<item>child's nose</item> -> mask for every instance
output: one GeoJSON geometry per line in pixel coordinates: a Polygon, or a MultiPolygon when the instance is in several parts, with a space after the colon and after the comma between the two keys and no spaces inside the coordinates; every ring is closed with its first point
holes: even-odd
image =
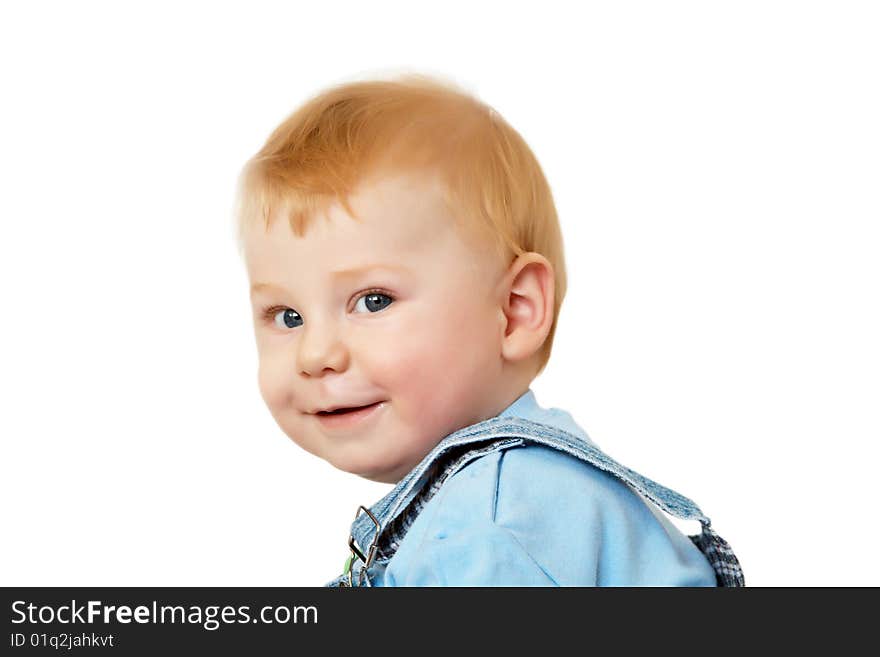
{"type": "Polygon", "coordinates": [[[325,370],[340,372],[348,367],[348,350],[343,342],[335,332],[325,327],[313,327],[303,331],[299,342],[297,357],[297,366],[300,373],[310,376],[321,376],[325,370]]]}

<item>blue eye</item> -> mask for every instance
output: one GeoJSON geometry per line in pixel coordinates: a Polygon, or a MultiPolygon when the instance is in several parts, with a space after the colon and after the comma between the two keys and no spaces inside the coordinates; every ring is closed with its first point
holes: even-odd
{"type": "Polygon", "coordinates": [[[360,297],[355,305],[356,310],[361,307],[361,301],[364,302],[363,306],[365,310],[372,313],[381,310],[390,305],[393,300],[389,295],[375,291],[370,291],[360,297]]]}
{"type": "MultiPolygon", "coordinates": [[[[300,314],[292,308],[276,305],[265,308],[261,313],[265,321],[270,322],[279,329],[290,329],[299,327],[304,323],[300,314]]],[[[390,305],[394,300],[392,296],[378,290],[368,290],[359,297],[354,308],[355,312],[367,312],[373,314],[382,310],[390,305]]]]}
{"type": "Polygon", "coordinates": [[[294,309],[278,306],[272,306],[263,311],[263,318],[270,321],[278,328],[295,328],[302,325],[303,322],[301,316],[294,309]]]}

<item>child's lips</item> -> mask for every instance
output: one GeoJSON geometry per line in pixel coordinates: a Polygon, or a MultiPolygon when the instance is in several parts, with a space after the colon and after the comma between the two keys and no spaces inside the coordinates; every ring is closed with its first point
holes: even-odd
{"type": "Polygon", "coordinates": [[[383,400],[357,409],[333,413],[318,412],[313,414],[323,426],[328,429],[351,428],[359,424],[365,420],[374,416],[387,405],[387,400],[383,400]]]}

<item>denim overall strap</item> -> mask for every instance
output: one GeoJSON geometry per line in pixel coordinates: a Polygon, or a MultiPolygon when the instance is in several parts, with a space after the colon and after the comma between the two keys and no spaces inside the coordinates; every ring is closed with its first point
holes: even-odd
{"type": "Polygon", "coordinates": [[[687,520],[698,520],[701,525],[701,534],[687,536],[706,557],[715,572],[718,586],[735,587],[745,586],[744,575],[738,560],[729,544],[711,528],[711,521],[692,500],[622,465],[600,450],[577,436],[557,427],[534,422],[523,418],[510,418],[521,427],[507,431],[507,435],[521,437],[528,442],[537,443],[556,448],[566,452],[616,476],[649,499],[670,515],[687,520]]]}
{"type": "MultiPolygon", "coordinates": [[[[432,467],[456,449],[474,444],[475,448],[457,457],[451,467],[447,466],[443,473],[443,479],[473,460],[488,453],[523,444],[520,438],[511,439],[487,434],[475,424],[445,438],[389,493],[372,507],[369,514],[358,514],[351,526],[350,541],[354,541],[361,554],[372,555],[381,538],[424,487],[428,483],[437,479],[432,467]]],[[[365,562],[360,559],[351,559],[350,570],[325,585],[329,587],[350,586],[370,586],[370,568],[364,568],[365,562]]]]}
{"type": "MultiPolygon", "coordinates": [[[[484,421],[449,435],[442,441],[405,477],[396,485],[394,489],[369,509],[382,527],[377,535],[374,523],[365,513],[357,517],[351,527],[351,536],[363,550],[374,543],[419,491],[427,479],[430,467],[434,462],[452,449],[473,443],[485,441],[489,443],[485,450],[476,450],[471,454],[473,458],[495,451],[523,444],[522,438],[511,438],[503,432],[499,433],[493,432],[482,426],[484,421]]],[[[466,462],[461,462],[458,467],[463,467],[466,462]]]]}
{"type": "MultiPolygon", "coordinates": [[[[716,573],[719,586],[743,586],[744,580],[737,559],[727,543],[710,528],[710,521],[693,501],[671,489],[665,487],[624,466],[581,438],[558,427],[516,417],[495,417],[488,420],[466,427],[447,436],[389,493],[373,506],[370,511],[376,522],[366,514],[357,516],[351,527],[351,537],[364,552],[370,545],[375,546],[382,534],[406,507],[427,480],[431,465],[454,448],[477,443],[485,443],[485,447],[468,452],[465,460],[459,459],[454,468],[459,469],[470,460],[481,455],[530,443],[540,444],[561,450],[614,475],[645,496],[670,515],[687,520],[698,520],[703,530],[700,535],[688,537],[706,556],[716,573]]],[[[369,586],[369,567],[364,573],[362,562],[352,565],[352,573],[360,574],[363,585],[369,586]]],[[[337,586],[344,578],[340,577],[327,585],[337,586]]]]}

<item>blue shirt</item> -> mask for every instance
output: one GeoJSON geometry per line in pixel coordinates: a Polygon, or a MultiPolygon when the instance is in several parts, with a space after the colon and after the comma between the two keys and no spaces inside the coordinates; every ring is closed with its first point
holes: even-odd
{"type": "MultiPolygon", "coordinates": [[[[491,452],[468,463],[446,480],[413,521],[386,567],[374,576],[372,586],[716,586],[715,572],[702,552],[654,504],[613,475],[550,446],[531,444],[522,447],[491,452]]],[[[498,416],[517,417],[558,427],[597,447],[565,410],[540,408],[530,388],[498,416]]]]}

